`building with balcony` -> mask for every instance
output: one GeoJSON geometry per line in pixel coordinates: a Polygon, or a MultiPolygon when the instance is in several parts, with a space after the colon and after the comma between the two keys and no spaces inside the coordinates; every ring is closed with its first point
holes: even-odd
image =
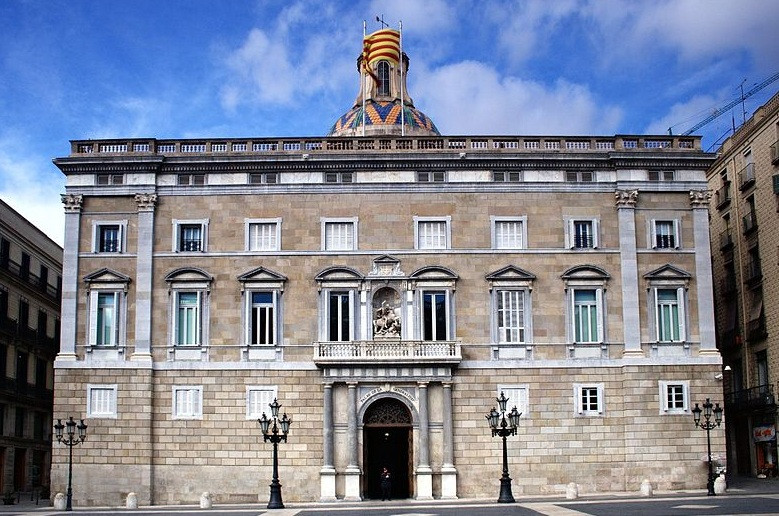
{"type": "MultiPolygon", "coordinates": [[[[718,397],[721,360],[715,343],[706,171],[714,157],[701,151],[698,137],[650,136],[441,136],[430,119],[413,106],[404,84],[409,59],[400,52],[372,61],[363,54],[357,64],[365,88],[325,138],[263,138],[75,140],[68,155],[54,160],[67,180],[62,348],[56,362],[55,412],[87,418],[90,435],[78,451],[77,504],[121,505],[127,492],[136,492],[142,504],[193,503],[207,490],[217,502],[267,500],[272,458],[256,422],[276,397],[293,421],[287,442],[280,446],[280,472],[286,500],[356,500],[379,497],[379,473],[385,465],[393,472],[393,498],[493,497],[497,493],[502,457],[500,442],[492,439],[485,417],[502,391],[522,414],[517,438],[511,438],[509,456],[516,494],[562,493],[574,481],[582,492],[635,491],[646,477],[658,488],[701,488],[706,484],[705,433],[694,427],[690,408],[696,402],[718,397]]],[[[62,490],[67,478],[65,450],[55,450],[53,489],[62,490]]],[[[724,448],[724,440],[714,432],[714,447],[724,448]]]]}
{"type": "Polygon", "coordinates": [[[62,249],[28,221],[5,203],[0,200],[0,488],[4,493],[48,490],[51,459],[53,388],[53,365],[59,346],[62,249]]]}
{"type": "Polygon", "coordinates": [[[776,474],[777,453],[775,432],[777,408],[774,397],[774,388],[779,378],[779,303],[772,294],[779,290],[779,268],[776,243],[779,239],[779,93],[755,111],[754,116],[724,142],[718,153],[718,158],[707,173],[710,188],[718,192],[718,204],[710,206],[712,241],[719,235],[719,249],[714,248],[713,255],[716,300],[718,345],[727,369],[725,374],[726,410],[728,437],[728,461],[731,471],[744,475],[776,474]]]}

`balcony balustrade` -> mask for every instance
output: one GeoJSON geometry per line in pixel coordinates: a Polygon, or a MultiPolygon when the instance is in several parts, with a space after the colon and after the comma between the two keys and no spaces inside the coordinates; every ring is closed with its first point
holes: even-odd
{"type": "Polygon", "coordinates": [[[315,364],[342,364],[346,365],[357,364],[382,364],[386,365],[395,364],[457,364],[462,360],[460,345],[458,341],[427,341],[387,339],[383,340],[353,341],[343,342],[326,341],[314,343],[315,353],[314,360],[315,364]]]}
{"type": "Polygon", "coordinates": [[[60,293],[58,289],[47,282],[42,281],[40,277],[30,272],[28,268],[22,267],[22,265],[5,256],[0,259],[0,269],[5,270],[13,276],[17,277],[21,280],[28,283],[50,298],[56,300],[60,299],[60,293]]]}
{"type": "Polygon", "coordinates": [[[751,411],[758,410],[775,410],[776,404],[774,393],[773,385],[763,385],[761,386],[739,390],[725,394],[725,405],[726,413],[751,411]]]}
{"type": "Polygon", "coordinates": [[[763,278],[761,262],[759,259],[752,259],[746,263],[744,267],[744,278],[747,283],[753,283],[757,282],[763,278]]]}
{"type": "Polygon", "coordinates": [[[773,143],[770,147],[770,152],[772,164],[776,164],[779,163],[779,141],[773,143]]]}
{"type": "Polygon", "coordinates": [[[716,207],[720,210],[726,207],[730,204],[731,200],[731,193],[730,182],[717,190],[716,195],[716,200],[717,202],[716,207]]]}
{"type": "Polygon", "coordinates": [[[724,250],[728,249],[733,246],[733,241],[730,229],[726,229],[721,232],[719,236],[720,245],[720,249],[724,251],[724,250]]]}
{"type": "Polygon", "coordinates": [[[758,224],[757,222],[757,218],[754,212],[750,212],[742,217],[743,231],[744,234],[747,234],[757,229],[758,224]]]}
{"type": "Polygon", "coordinates": [[[754,163],[748,163],[739,173],[740,189],[743,190],[752,185],[756,180],[755,176],[754,163]]]}

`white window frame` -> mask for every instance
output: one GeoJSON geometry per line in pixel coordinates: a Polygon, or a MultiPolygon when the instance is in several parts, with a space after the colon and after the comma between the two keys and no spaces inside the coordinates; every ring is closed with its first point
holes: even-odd
{"type": "Polygon", "coordinates": [[[123,345],[125,331],[126,317],[126,295],[123,290],[102,288],[92,288],[89,292],[89,345],[96,348],[115,348],[123,345]],[[98,324],[100,307],[99,304],[99,299],[101,295],[109,295],[113,297],[114,301],[114,323],[114,327],[112,331],[112,338],[110,343],[98,343],[98,324]]]}
{"type": "Polygon", "coordinates": [[[515,406],[521,414],[520,425],[523,420],[530,419],[529,404],[529,384],[498,384],[496,394],[496,398],[499,398],[501,393],[504,393],[509,399],[506,407],[508,412],[515,406]]]}
{"type": "Polygon", "coordinates": [[[128,220],[117,220],[113,221],[92,221],[92,252],[102,254],[121,254],[126,252],[126,237],[128,220]],[[115,251],[100,251],[100,245],[101,229],[107,226],[118,226],[119,235],[118,236],[118,249],[115,251]]]}
{"type": "MultiPolygon", "coordinates": [[[[324,319],[322,340],[328,342],[350,342],[356,339],[356,323],[357,317],[356,308],[356,290],[351,288],[328,288],[323,292],[324,296],[324,319]],[[349,321],[348,330],[349,334],[347,338],[333,341],[330,340],[331,329],[330,314],[330,299],[332,295],[339,295],[345,293],[348,297],[348,309],[349,321]]],[[[339,327],[339,333],[341,332],[339,327]]]]}
{"type": "Polygon", "coordinates": [[[203,333],[205,316],[204,311],[204,298],[206,293],[203,290],[182,288],[173,290],[173,346],[181,348],[191,348],[203,346],[203,333]],[[192,294],[196,294],[195,317],[195,342],[182,344],[179,337],[182,329],[179,323],[179,312],[181,308],[181,294],[192,294]]]}
{"type": "Polygon", "coordinates": [[[494,343],[502,345],[524,345],[528,343],[529,315],[529,289],[525,288],[495,288],[493,291],[493,303],[495,320],[494,327],[494,343]],[[500,321],[501,318],[500,313],[501,298],[504,297],[504,293],[521,294],[521,309],[522,311],[520,325],[517,329],[521,335],[520,340],[512,341],[504,339],[507,326],[504,324],[501,328],[500,321]]]}
{"type": "Polygon", "coordinates": [[[174,385],[172,388],[172,418],[180,420],[199,420],[203,418],[203,386],[181,385],[174,385]],[[192,409],[190,412],[184,412],[180,410],[178,396],[178,392],[189,392],[191,396],[196,395],[196,399],[188,401],[192,409]]]}
{"type": "Polygon", "coordinates": [[[596,249],[600,247],[599,236],[599,218],[577,217],[573,217],[565,220],[565,248],[580,250],[583,249],[596,249]],[[575,229],[576,223],[589,223],[592,231],[592,247],[576,247],[576,234],[575,229]]]}
{"type": "Polygon", "coordinates": [[[180,253],[203,253],[208,251],[208,233],[209,219],[196,219],[186,220],[174,219],[172,222],[173,227],[172,236],[172,251],[180,253]],[[200,242],[201,240],[200,250],[194,251],[187,251],[180,249],[181,236],[181,232],[184,226],[191,226],[193,225],[200,225],[200,242]]]}
{"type": "Polygon", "coordinates": [[[573,385],[574,407],[574,413],[575,417],[602,417],[605,413],[605,392],[603,383],[576,383],[573,385]],[[585,409],[582,403],[582,396],[585,389],[596,391],[597,410],[585,409]]]}
{"type": "Polygon", "coordinates": [[[428,342],[447,341],[452,340],[452,325],[453,327],[451,300],[451,291],[447,288],[438,288],[430,286],[419,289],[419,338],[428,342]],[[424,299],[426,294],[444,294],[444,309],[445,311],[444,318],[446,325],[443,339],[438,338],[437,331],[433,323],[433,339],[427,341],[424,334],[425,328],[425,314],[424,299]]]}
{"type": "Polygon", "coordinates": [[[323,251],[332,251],[336,252],[343,251],[353,251],[358,249],[358,217],[338,218],[326,218],[324,217],[320,219],[321,227],[321,247],[323,251]],[[351,246],[347,245],[340,247],[334,247],[328,238],[328,227],[332,227],[337,224],[345,225],[348,233],[348,225],[351,225],[351,246]]]}
{"type": "Polygon", "coordinates": [[[248,251],[258,252],[271,251],[279,251],[281,248],[281,218],[266,218],[250,219],[244,219],[245,227],[245,250],[248,251]],[[265,225],[270,227],[274,227],[275,235],[270,239],[272,240],[267,247],[260,247],[254,248],[253,246],[251,230],[254,225],[260,226],[265,225]]]}
{"type": "Polygon", "coordinates": [[[268,405],[274,401],[278,396],[278,385],[253,385],[246,387],[246,420],[255,420],[261,418],[263,413],[270,416],[270,410],[268,405]]]}
{"type": "Polygon", "coordinates": [[[577,285],[568,287],[569,328],[570,336],[569,341],[575,344],[596,344],[604,342],[604,321],[605,313],[603,299],[603,289],[596,285],[577,285]],[[576,313],[576,291],[586,291],[584,290],[595,291],[596,323],[596,329],[598,333],[595,340],[576,340],[576,326],[577,322],[576,313]]]}
{"type": "Polygon", "coordinates": [[[491,243],[493,249],[527,249],[527,216],[513,217],[505,217],[491,216],[491,243]],[[510,223],[514,223],[519,225],[517,235],[519,241],[517,245],[506,245],[501,242],[498,229],[501,224],[507,224],[510,223]]]}
{"type": "Polygon", "coordinates": [[[689,380],[676,380],[672,381],[668,380],[658,380],[659,398],[659,412],[661,415],[690,414],[689,399],[689,380]],[[682,393],[682,407],[669,407],[668,400],[669,389],[672,387],[681,387],[682,393]]]}
{"type": "Polygon", "coordinates": [[[280,324],[279,313],[280,292],[278,289],[266,288],[250,288],[245,291],[245,325],[244,329],[245,341],[245,345],[253,347],[279,346],[279,328],[280,324]],[[266,293],[271,295],[271,302],[268,306],[273,310],[270,316],[273,326],[269,333],[273,342],[259,343],[252,343],[252,337],[256,329],[252,328],[252,313],[255,308],[253,301],[253,293],[266,293]]]}
{"type": "Polygon", "coordinates": [[[648,249],[681,249],[681,223],[679,219],[669,218],[658,218],[649,221],[648,240],[648,249]],[[667,247],[659,247],[657,244],[657,232],[659,223],[669,223],[671,226],[672,235],[674,239],[674,245],[667,247]]]}
{"type": "Polygon", "coordinates": [[[451,216],[439,217],[423,217],[413,216],[414,226],[414,241],[415,249],[420,250],[432,250],[451,249],[451,216]],[[445,240],[443,245],[431,245],[423,244],[420,240],[421,235],[420,226],[429,223],[444,223],[444,234],[436,238],[440,238],[443,237],[445,240]]]}
{"type": "Polygon", "coordinates": [[[87,384],[87,393],[86,397],[87,403],[87,408],[86,412],[88,418],[99,419],[115,419],[118,417],[117,406],[117,395],[118,389],[117,384],[87,384]],[[104,393],[107,398],[103,403],[96,404],[93,395],[98,391],[104,393]],[[103,406],[107,403],[107,407],[103,406]]]}
{"type": "Polygon", "coordinates": [[[686,304],[686,287],[675,285],[656,285],[651,286],[652,305],[654,314],[654,330],[653,341],[660,343],[680,343],[687,342],[687,328],[686,319],[687,315],[686,304]],[[660,340],[661,328],[661,317],[660,302],[658,296],[658,290],[671,290],[676,292],[676,303],[678,312],[679,326],[679,340],[660,340]]]}

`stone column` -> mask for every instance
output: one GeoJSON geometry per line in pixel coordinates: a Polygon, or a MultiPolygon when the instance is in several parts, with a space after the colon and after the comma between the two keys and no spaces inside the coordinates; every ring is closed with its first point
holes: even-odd
{"type": "Polygon", "coordinates": [[[357,407],[357,383],[347,383],[348,393],[348,423],[347,430],[348,434],[349,462],[345,472],[345,495],[344,499],[347,501],[361,501],[360,490],[360,477],[361,473],[358,462],[357,407]]]}
{"type": "Polygon", "coordinates": [[[690,203],[693,213],[693,228],[696,268],[695,273],[700,343],[699,355],[707,355],[720,356],[716,347],[716,328],[714,312],[712,267],[710,248],[710,241],[708,211],[708,207],[711,196],[711,192],[707,190],[690,191],[690,203]]]}
{"type": "Polygon", "coordinates": [[[623,356],[628,357],[643,357],[644,353],[641,347],[641,332],[639,306],[639,289],[636,244],[635,209],[638,196],[638,190],[627,191],[618,189],[615,193],[618,216],[620,251],[622,294],[623,330],[624,349],[623,356]]]}
{"type": "Polygon", "coordinates": [[[333,459],[334,453],[333,404],[333,383],[325,383],[323,391],[323,465],[320,471],[320,501],[327,502],[336,500],[336,489],[335,484],[336,472],[333,459]]]}
{"type": "Polygon", "coordinates": [[[429,423],[428,400],[428,382],[418,382],[419,420],[419,458],[416,470],[416,499],[427,500],[432,499],[432,470],[429,464],[429,423]]]}
{"type": "Polygon", "coordinates": [[[453,435],[452,385],[452,383],[446,381],[443,385],[443,462],[441,470],[441,499],[457,499],[457,494],[456,482],[457,472],[454,464],[453,435]]]}
{"type": "Polygon", "coordinates": [[[154,214],[157,198],[157,194],[136,194],[135,199],[138,209],[138,229],[135,288],[136,292],[135,301],[135,346],[131,359],[151,362],[151,343],[153,268],[154,214]]]}
{"type": "Polygon", "coordinates": [[[60,350],[57,356],[57,360],[76,360],[77,318],[78,292],[78,262],[80,235],[80,218],[83,201],[83,195],[63,194],[60,199],[64,205],[65,221],[62,281],[60,350]]]}

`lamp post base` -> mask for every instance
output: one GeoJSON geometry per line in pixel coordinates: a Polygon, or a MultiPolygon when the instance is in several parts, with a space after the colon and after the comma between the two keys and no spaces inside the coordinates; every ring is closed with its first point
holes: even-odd
{"type": "Polygon", "coordinates": [[[511,488],[511,479],[507,474],[501,477],[500,483],[501,481],[500,492],[499,497],[497,501],[499,503],[515,503],[511,488]]]}
{"type": "Polygon", "coordinates": [[[267,507],[269,509],[283,509],[284,505],[282,500],[281,489],[281,484],[277,481],[273,481],[270,485],[270,494],[269,501],[267,507]]]}

